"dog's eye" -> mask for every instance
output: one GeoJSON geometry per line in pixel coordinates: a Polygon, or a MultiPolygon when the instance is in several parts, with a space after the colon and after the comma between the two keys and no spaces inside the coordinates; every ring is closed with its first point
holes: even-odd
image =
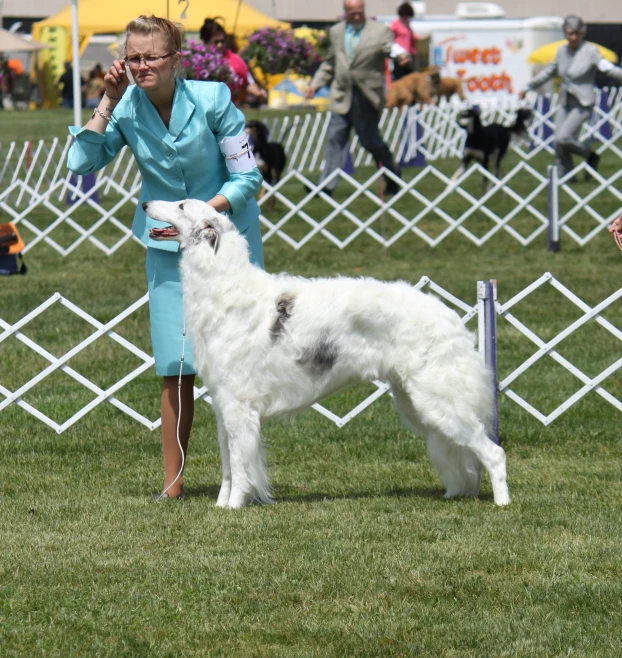
{"type": "Polygon", "coordinates": [[[179,204],[179,209],[183,211],[185,204],[185,202],[183,202],[179,204]]]}

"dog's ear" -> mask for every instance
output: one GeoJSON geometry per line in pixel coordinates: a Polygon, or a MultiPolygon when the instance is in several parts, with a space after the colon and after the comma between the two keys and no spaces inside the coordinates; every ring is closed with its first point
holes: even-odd
{"type": "Polygon", "coordinates": [[[430,66],[427,70],[429,77],[433,79],[438,80],[440,79],[441,69],[439,66],[430,66]]]}
{"type": "Polygon", "coordinates": [[[518,112],[519,117],[525,122],[530,121],[533,119],[533,112],[531,109],[527,108],[521,108],[518,112]]]}
{"type": "Polygon", "coordinates": [[[220,240],[220,228],[217,223],[208,220],[204,224],[200,230],[200,234],[202,239],[208,242],[208,244],[213,248],[215,255],[218,251],[220,240]]]}
{"type": "Polygon", "coordinates": [[[267,140],[269,136],[269,130],[266,124],[262,122],[258,121],[257,122],[257,129],[258,133],[261,133],[262,137],[267,140]]]}

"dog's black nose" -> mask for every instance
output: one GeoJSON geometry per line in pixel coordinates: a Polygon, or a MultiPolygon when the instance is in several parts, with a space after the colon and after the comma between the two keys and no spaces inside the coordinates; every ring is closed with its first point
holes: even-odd
{"type": "Polygon", "coordinates": [[[148,202],[144,202],[142,205],[143,210],[146,212],[148,208],[149,203],[148,202]]]}

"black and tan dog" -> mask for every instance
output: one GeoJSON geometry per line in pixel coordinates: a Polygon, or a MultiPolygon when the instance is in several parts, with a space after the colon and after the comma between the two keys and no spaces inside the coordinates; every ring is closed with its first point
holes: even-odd
{"type": "Polygon", "coordinates": [[[280,179],[285,168],[287,159],[283,145],[277,142],[269,141],[269,131],[265,123],[257,120],[249,120],[246,124],[246,132],[252,139],[253,151],[257,165],[265,181],[271,185],[275,185],[280,179]]]}
{"type": "MultiPolygon", "coordinates": [[[[482,124],[479,109],[474,107],[461,111],[457,117],[457,124],[467,132],[461,165],[452,178],[454,182],[465,170],[474,159],[480,161],[484,169],[489,170],[490,162],[494,161],[494,172],[496,177],[500,179],[502,159],[506,156],[512,138],[526,138],[528,134],[527,129],[533,117],[533,113],[530,109],[522,108],[518,110],[516,119],[512,125],[506,126],[499,123],[482,124]]],[[[488,181],[485,176],[483,183],[483,191],[487,191],[488,181]]]]}

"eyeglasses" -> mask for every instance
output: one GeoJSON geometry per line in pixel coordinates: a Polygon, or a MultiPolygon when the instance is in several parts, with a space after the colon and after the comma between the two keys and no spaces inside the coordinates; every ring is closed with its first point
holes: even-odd
{"type": "Polygon", "coordinates": [[[137,55],[135,56],[125,57],[125,62],[131,67],[135,68],[139,68],[142,62],[148,67],[156,63],[160,60],[166,59],[174,55],[176,53],[169,53],[164,55],[158,56],[151,55],[147,56],[143,56],[137,55]]]}
{"type": "Polygon", "coordinates": [[[225,39],[223,38],[221,39],[211,39],[209,43],[209,45],[214,45],[225,44],[225,39]]]}

